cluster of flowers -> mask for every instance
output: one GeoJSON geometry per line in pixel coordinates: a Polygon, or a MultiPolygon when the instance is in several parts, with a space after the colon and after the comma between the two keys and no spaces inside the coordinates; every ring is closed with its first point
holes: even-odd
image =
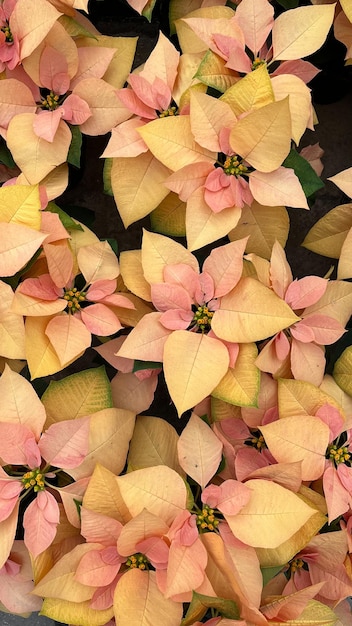
{"type": "MultiPolygon", "coordinates": [[[[351,57],[352,13],[346,0],[338,5],[318,2],[276,14],[269,0],[243,0],[226,7],[223,0],[171,0],[170,14],[181,52],[161,33],[146,62],[131,73],[137,38],[101,36],[81,12],[88,9],[86,0],[3,0],[0,7],[0,125],[4,158],[13,168],[3,166],[0,194],[0,362],[0,609],[25,616],[35,611],[74,626],[254,626],[303,625],[348,626],[352,617],[348,598],[352,593],[352,350],[349,346],[336,361],[332,377],[326,373],[325,348],[341,338],[352,313],[351,205],[336,206],[310,230],[303,244],[316,253],[338,259],[336,278],[308,275],[295,280],[284,250],[290,227],[286,206],[308,210],[307,197],[322,186],[319,145],[297,150],[306,128],[314,129],[316,119],[307,85],[318,72],[305,58],[321,48],[332,25],[351,57]],[[68,163],[79,163],[81,135],[112,135],[104,152],[106,188],[113,194],[125,227],[150,214],[151,229],[143,231],[141,249],[124,250],[117,259],[113,247],[54,203],[68,185],[68,163]],[[26,364],[31,380],[50,376],[68,367],[90,348],[93,334],[96,352],[119,372],[110,382],[103,367],[90,368],[49,383],[41,398],[21,371],[26,364]],[[192,413],[181,435],[164,419],[145,415],[153,401],[161,369],[172,402],[180,418],[187,410],[192,413]]],[[[352,168],[336,174],[331,181],[352,197],[352,168]]],[[[129,3],[151,18],[155,1],[129,3]]]]}

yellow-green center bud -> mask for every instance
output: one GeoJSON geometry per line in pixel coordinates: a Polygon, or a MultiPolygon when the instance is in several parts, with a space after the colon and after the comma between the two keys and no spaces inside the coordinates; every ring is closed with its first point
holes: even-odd
{"type": "Polygon", "coordinates": [[[86,293],[80,291],[75,287],[71,289],[64,292],[64,298],[67,302],[67,307],[69,311],[73,314],[81,308],[81,303],[86,300],[86,293]]]}
{"type": "Polygon", "coordinates": [[[50,110],[54,110],[58,108],[59,104],[59,96],[50,91],[50,93],[45,97],[47,98],[43,98],[41,104],[42,108],[44,108],[50,110]]]}
{"type": "Polygon", "coordinates": [[[251,447],[257,448],[256,449],[260,452],[267,447],[263,436],[260,432],[259,430],[252,433],[252,436],[245,440],[245,444],[251,447]]]}
{"type": "Polygon", "coordinates": [[[43,491],[45,488],[44,480],[44,476],[41,472],[40,468],[36,468],[29,471],[24,474],[21,480],[23,485],[24,489],[28,490],[33,488],[34,492],[43,491]]]}
{"type": "Polygon", "coordinates": [[[135,554],[128,557],[126,561],[126,566],[131,569],[133,569],[148,570],[149,568],[150,563],[146,556],[141,553],[135,553],[135,554]]]}
{"type": "Polygon", "coordinates": [[[303,568],[304,566],[304,562],[302,559],[298,558],[299,559],[293,559],[293,560],[289,562],[289,571],[290,575],[292,575],[298,570],[303,568]]]}
{"type": "Polygon", "coordinates": [[[214,312],[211,311],[210,312],[206,304],[198,307],[195,313],[191,324],[196,327],[198,331],[204,332],[210,330],[211,326],[211,322],[214,312]]]}
{"type": "Polygon", "coordinates": [[[223,166],[224,174],[229,175],[240,176],[248,172],[248,168],[242,163],[242,159],[237,154],[232,156],[227,156],[223,166]]]}
{"type": "Polygon", "coordinates": [[[11,30],[8,24],[5,24],[1,29],[1,30],[5,35],[6,44],[7,43],[13,43],[13,37],[11,31],[11,30]]]}
{"type": "Polygon", "coordinates": [[[255,70],[262,65],[266,64],[266,62],[258,57],[256,58],[255,58],[253,62],[251,68],[253,72],[255,70]]]}
{"type": "Polygon", "coordinates": [[[159,113],[159,117],[161,118],[170,116],[174,116],[178,115],[178,109],[176,106],[172,106],[167,109],[159,113]]]}
{"type": "Polygon", "coordinates": [[[201,513],[197,514],[196,519],[196,523],[200,533],[208,531],[213,532],[217,529],[220,520],[215,517],[214,513],[214,509],[212,509],[206,504],[204,504],[201,513]]]}
{"type": "Polygon", "coordinates": [[[342,463],[348,463],[351,459],[351,455],[349,451],[347,446],[339,446],[335,444],[329,444],[327,452],[327,458],[333,461],[336,466],[342,463]]]}

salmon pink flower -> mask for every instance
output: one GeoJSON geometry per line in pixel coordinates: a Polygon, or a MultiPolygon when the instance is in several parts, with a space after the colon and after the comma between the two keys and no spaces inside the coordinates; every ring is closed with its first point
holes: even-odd
{"type": "Polygon", "coordinates": [[[72,469],[81,464],[88,452],[90,417],[85,417],[53,424],[43,433],[41,432],[46,419],[45,409],[28,381],[18,374],[13,372],[7,367],[0,380],[0,389],[3,395],[1,407],[0,438],[0,456],[3,467],[0,467],[0,522],[8,522],[9,528],[3,539],[8,543],[10,553],[13,538],[12,533],[14,523],[16,527],[18,509],[17,503],[30,495],[34,497],[25,509],[23,521],[24,531],[24,543],[32,555],[36,556],[45,550],[52,542],[56,534],[56,528],[59,521],[59,506],[50,489],[50,482],[56,475],[58,468],[72,469]],[[11,390],[16,388],[16,403],[11,390]]]}
{"type": "Polygon", "coordinates": [[[54,315],[51,319],[47,319],[45,332],[55,350],[62,365],[75,358],[90,346],[92,334],[107,336],[114,334],[123,327],[114,311],[114,307],[134,308],[134,304],[123,295],[116,293],[117,283],[116,278],[119,274],[119,266],[116,256],[107,242],[100,242],[91,246],[82,247],[78,253],[78,265],[85,282],[81,280],[80,286],[76,286],[79,282],[80,278],[76,276],[66,287],[58,287],[48,273],[37,277],[25,279],[19,286],[16,292],[13,305],[17,312],[27,315],[38,317],[54,315]],[[62,336],[66,336],[68,341],[62,342],[62,336]]]}
{"type": "Polygon", "coordinates": [[[296,378],[318,385],[322,382],[325,368],[325,359],[323,346],[332,344],[344,334],[345,329],[341,322],[346,323],[349,318],[344,315],[323,303],[327,300],[326,295],[331,289],[343,287],[342,281],[336,281],[333,288],[329,280],[316,276],[306,276],[300,279],[293,280],[292,274],[283,249],[277,241],[273,247],[270,265],[270,279],[271,287],[292,309],[301,319],[289,327],[278,333],[263,346],[256,361],[257,366],[263,371],[269,372],[276,376],[283,372],[296,378]],[[306,362],[310,362],[310,368],[306,367],[306,362]]]}
{"type": "MultiPolygon", "coordinates": [[[[238,353],[238,345],[234,342],[222,340],[220,333],[215,334],[212,329],[212,320],[218,308],[222,297],[231,291],[240,278],[242,270],[242,257],[246,240],[240,240],[215,249],[205,261],[201,273],[196,258],[181,246],[174,243],[173,263],[164,263],[157,273],[148,271],[149,261],[145,255],[144,273],[149,279],[150,298],[157,311],[144,316],[126,339],[119,351],[118,356],[163,363],[164,371],[170,394],[176,405],[180,414],[200,401],[213,390],[229,368],[234,366],[238,353]],[[182,362],[187,354],[190,361],[182,366],[183,373],[175,377],[174,364],[179,350],[182,350],[182,362]],[[204,369],[204,358],[207,362],[207,376],[200,381],[197,375],[204,369]]],[[[142,256],[154,237],[156,246],[168,246],[168,239],[160,235],[154,235],[145,232],[142,247],[142,256]]],[[[126,277],[127,284],[133,290],[133,277],[126,277]]],[[[138,281],[136,287],[138,292],[138,281]]]]}

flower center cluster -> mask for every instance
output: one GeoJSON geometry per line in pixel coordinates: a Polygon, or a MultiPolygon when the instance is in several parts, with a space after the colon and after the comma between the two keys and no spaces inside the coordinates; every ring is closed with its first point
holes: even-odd
{"type": "Polygon", "coordinates": [[[192,324],[195,324],[197,328],[202,332],[207,331],[205,330],[210,330],[211,326],[211,320],[215,312],[209,311],[207,305],[203,305],[198,307],[194,315],[192,320],[192,324]]]}
{"type": "Polygon", "coordinates": [[[214,509],[212,509],[207,505],[205,504],[200,514],[197,514],[196,519],[196,523],[200,532],[209,531],[215,531],[219,524],[219,520],[215,518],[214,509]]]}
{"type": "Polygon", "coordinates": [[[340,447],[336,444],[329,444],[327,452],[326,457],[334,462],[335,466],[337,466],[342,463],[346,463],[351,466],[351,455],[348,450],[348,446],[342,446],[340,447]]]}
{"type": "Polygon", "coordinates": [[[11,30],[8,24],[7,24],[2,27],[1,26],[1,31],[5,34],[5,38],[7,43],[13,43],[13,37],[11,31],[11,30]]]}
{"type": "Polygon", "coordinates": [[[244,443],[249,446],[255,448],[261,452],[263,449],[267,448],[263,435],[259,431],[255,431],[250,438],[246,439],[244,443]]]}
{"type": "Polygon", "coordinates": [[[137,553],[135,554],[130,556],[126,561],[126,566],[130,568],[130,569],[134,569],[137,568],[141,570],[145,570],[148,569],[148,565],[150,565],[150,563],[146,556],[141,553],[137,553]]]}
{"type": "Polygon", "coordinates": [[[305,564],[303,560],[299,558],[295,559],[293,559],[289,564],[289,571],[290,575],[293,575],[296,571],[301,569],[303,568],[305,564]]]}
{"type": "Polygon", "coordinates": [[[67,306],[72,314],[81,308],[81,303],[86,300],[86,296],[85,292],[78,291],[76,287],[73,288],[64,292],[64,299],[67,300],[67,306]]]}
{"type": "Polygon", "coordinates": [[[21,481],[23,485],[26,490],[33,488],[34,492],[43,491],[45,488],[44,480],[44,476],[41,471],[40,468],[36,468],[25,473],[22,478],[21,481]]]}
{"type": "Polygon", "coordinates": [[[246,173],[248,169],[244,164],[243,166],[242,160],[238,155],[234,155],[232,156],[227,156],[223,166],[224,173],[227,175],[231,175],[240,176],[246,173]]]}
{"type": "Polygon", "coordinates": [[[252,72],[260,66],[265,64],[266,62],[258,57],[256,58],[255,58],[252,64],[252,72]]]}
{"type": "Polygon", "coordinates": [[[59,96],[50,91],[50,92],[46,97],[42,99],[41,104],[42,108],[44,108],[52,111],[58,108],[59,104],[59,96]]]}
{"type": "Polygon", "coordinates": [[[161,112],[159,112],[159,117],[161,118],[171,116],[176,116],[178,113],[178,109],[176,106],[172,106],[167,109],[161,112]]]}

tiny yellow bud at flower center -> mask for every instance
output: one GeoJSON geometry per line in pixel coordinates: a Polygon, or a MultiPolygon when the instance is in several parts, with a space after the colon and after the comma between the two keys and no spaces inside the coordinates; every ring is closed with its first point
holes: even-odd
{"type": "Polygon", "coordinates": [[[254,432],[253,432],[252,436],[245,440],[245,444],[251,447],[253,447],[260,451],[260,452],[267,447],[263,436],[260,432],[261,431],[256,431],[254,432]]]}
{"type": "Polygon", "coordinates": [[[211,311],[210,312],[206,304],[201,306],[199,306],[194,314],[191,324],[193,328],[194,326],[198,330],[202,332],[208,331],[211,327],[211,322],[214,312],[211,311]]]}
{"type": "Polygon", "coordinates": [[[256,58],[255,58],[252,64],[252,68],[251,66],[252,71],[256,70],[259,66],[267,64],[266,63],[266,62],[258,57],[256,58]]]}
{"type": "Polygon", "coordinates": [[[211,509],[208,505],[204,504],[201,512],[196,517],[196,523],[200,533],[207,531],[214,532],[217,528],[219,524],[220,520],[215,517],[214,513],[214,509],[211,509]]]}
{"type": "Polygon", "coordinates": [[[336,444],[329,444],[327,452],[326,457],[334,462],[336,466],[342,463],[346,463],[350,466],[351,455],[349,451],[347,446],[339,446],[336,444]]]}
{"type": "Polygon", "coordinates": [[[298,570],[303,568],[304,566],[304,562],[302,559],[298,558],[299,559],[293,559],[289,564],[289,570],[291,575],[295,573],[298,570]]]}
{"type": "Polygon", "coordinates": [[[133,569],[148,570],[148,565],[149,567],[150,563],[146,556],[141,553],[135,553],[135,554],[128,557],[126,561],[126,566],[131,569],[133,569]]]}
{"type": "Polygon", "coordinates": [[[11,31],[11,30],[8,24],[7,24],[0,28],[0,30],[5,34],[5,37],[6,43],[13,43],[13,37],[11,31]]]}
{"type": "Polygon", "coordinates": [[[167,109],[159,113],[159,117],[161,118],[170,116],[174,116],[178,115],[178,110],[176,106],[172,106],[167,109]]]}
{"type": "Polygon", "coordinates": [[[248,172],[248,168],[244,165],[243,165],[241,157],[235,155],[232,156],[227,156],[223,166],[224,172],[227,176],[228,175],[240,176],[248,172]]]}
{"type": "Polygon", "coordinates": [[[69,311],[73,314],[81,308],[81,303],[86,300],[86,293],[80,291],[75,287],[69,290],[66,290],[63,297],[67,302],[67,307],[69,311]]]}
{"type": "Polygon", "coordinates": [[[24,488],[28,490],[32,488],[35,492],[42,491],[45,489],[44,477],[39,467],[34,469],[29,471],[24,474],[21,480],[24,488]]]}
{"type": "Polygon", "coordinates": [[[54,110],[58,108],[59,104],[59,96],[50,91],[50,93],[46,96],[47,97],[42,99],[41,104],[42,108],[44,108],[50,110],[54,110]]]}

